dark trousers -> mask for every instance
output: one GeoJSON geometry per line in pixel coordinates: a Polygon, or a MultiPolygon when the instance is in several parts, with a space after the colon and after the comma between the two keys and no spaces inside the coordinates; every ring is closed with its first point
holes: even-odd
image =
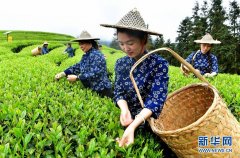
{"type": "Polygon", "coordinates": [[[100,95],[98,96],[105,97],[113,98],[113,94],[112,89],[108,88],[110,89],[106,89],[99,91],[95,91],[100,95]]]}
{"type": "MultiPolygon", "coordinates": [[[[100,91],[94,91],[99,94],[100,97],[106,97],[113,98],[113,93],[111,88],[107,89],[104,89],[100,91]]],[[[90,82],[86,80],[81,80],[81,81],[85,88],[87,88],[91,89],[90,84],[90,82]]]]}

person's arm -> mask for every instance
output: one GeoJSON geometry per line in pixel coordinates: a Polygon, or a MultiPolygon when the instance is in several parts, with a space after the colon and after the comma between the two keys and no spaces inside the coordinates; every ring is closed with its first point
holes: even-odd
{"type": "Polygon", "coordinates": [[[163,107],[165,101],[167,97],[168,89],[168,83],[169,79],[168,72],[168,62],[166,61],[162,61],[164,62],[159,63],[156,66],[156,68],[154,68],[154,72],[152,76],[153,77],[153,81],[151,89],[149,93],[144,102],[144,107],[152,111],[153,115],[151,115],[155,118],[157,118],[161,111],[163,107]]]}
{"type": "Polygon", "coordinates": [[[100,77],[101,74],[104,73],[106,66],[106,62],[105,60],[102,56],[98,55],[92,55],[91,58],[92,62],[90,62],[89,69],[90,70],[86,71],[81,72],[81,74],[77,77],[81,80],[84,80],[97,78],[100,77]]]}
{"type": "Polygon", "coordinates": [[[216,56],[212,56],[212,60],[211,58],[212,62],[212,70],[211,77],[216,76],[218,73],[218,64],[217,57],[216,56]]]}
{"type": "Polygon", "coordinates": [[[70,56],[73,57],[74,55],[74,49],[72,47],[70,50],[70,56]]]}
{"type": "Polygon", "coordinates": [[[68,48],[66,48],[63,53],[67,53],[68,52],[68,48]]]}
{"type": "Polygon", "coordinates": [[[118,59],[116,62],[114,70],[115,70],[115,75],[114,90],[114,96],[113,98],[116,104],[117,104],[119,100],[124,100],[125,102],[126,98],[126,95],[124,89],[124,85],[122,76],[123,68],[121,60],[123,59],[118,59]]]}
{"type": "Polygon", "coordinates": [[[191,63],[193,58],[193,57],[195,54],[195,52],[192,52],[186,59],[187,62],[191,64],[193,63],[191,63]]]}
{"type": "Polygon", "coordinates": [[[122,78],[123,67],[121,63],[121,59],[118,59],[115,65],[115,73],[114,94],[114,98],[113,98],[117,106],[120,108],[121,112],[120,117],[120,121],[122,125],[123,126],[127,126],[133,121],[131,117],[131,113],[130,113],[126,99],[126,94],[124,90],[124,82],[122,78]]]}
{"type": "Polygon", "coordinates": [[[218,65],[216,56],[212,55],[211,56],[211,60],[212,64],[211,62],[212,66],[211,69],[211,73],[206,73],[202,76],[207,77],[213,77],[217,75],[218,73],[218,65]]]}
{"type": "Polygon", "coordinates": [[[42,51],[41,54],[47,54],[47,52],[45,47],[42,47],[42,51]]]}
{"type": "Polygon", "coordinates": [[[81,72],[81,67],[80,69],[81,65],[81,60],[80,62],[70,67],[63,72],[67,75],[66,76],[73,74],[76,75],[79,75],[81,72]]]}
{"type": "Polygon", "coordinates": [[[128,105],[126,100],[120,99],[122,100],[118,100],[117,104],[121,110],[120,119],[120,121],[121,125],[125,127],[132,123],[133,120],[131,116],[131,112],[129,110],[128,105]]]}
{"type": "Polygon", "coordinates": [[[135,118],[133,122],[128,126],[126,130],[125,130],[123,135],[122,138],[117,138],[117,142],[118,142],[120,147],[127,146],[133,143],[134,143],[134,133],[137,127],[147,120],[152,114],[152,111],[148,109],[144,108],[135,118]]]}
{"type": "Polygon", "coordinates": [[[120,139],[118,137],[117,142],[118,142],[120,147],[124,146],[128,146],[134,142],[134,133],[136,129],[140,124],[145,123],[146,120],[152,116],[156,119],[160,113],[162,109],[167,96],[168,86],[168,79],[169,81],[168,72],[168,63],[165,61],[156,66],[156,70],[153,74],[152,77],[154,77],[154,82],[153,80],[151,91],[146,99],[144,103],[144,107],[141,111],[135,118],[132,123],[128,126],[123,135],[120,139]]]}
{"type": "MultiPolygon", "coordinates": [[[[180,68],[182,72],[185,76],[188,76],[189,74],[189,69],[185,66],[181,64],[180,68]]],[[[192,64],[191,61],[192,63],[192,59],[195,53],[194,52],[192,53],[185,59],[188,63],[192,64]]]]}

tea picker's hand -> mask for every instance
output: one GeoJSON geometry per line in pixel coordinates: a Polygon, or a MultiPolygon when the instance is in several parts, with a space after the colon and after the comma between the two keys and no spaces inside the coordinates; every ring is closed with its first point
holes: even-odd
{"type": "Polygon", "coordinates": [[[181,64],[180,68],[182,73],[184,74],[182,75],[188,76],[190,72],[188,68],[185,66],[181,64]]]}
{"type": "Polygon", "coordinates": [[[133,120],[131,116],[131,114],[128,108],[123,109],[122,107],[121,111],[120,118],[121,125],[126,127],[127,126],[133,122],[133,120]]]}
{"type": "Polygon", "coordinates": [[[215,72],[211,72],[213,73],[208,73],[204,74],[204,77],[213,77],[217,75],[217,73],[215,72]]]}
{"type": "Polygon", "coordinates": [[[134,136],[135,128],[132,127],[132,126],[128,126],[130,127],[126,127],[128,128],[125,130],[123,135],[122,138],[116,138],[116,140],[120,147],[129,146],[129,145],[134,143],[134,136]]]}
{"type": "Polygon", "coordinates": [[[206,73],[202,76],[206,77],[211,77],[209,75],[211,74],[209,73],[206,73]]]}
{"type": "Polygon", "coordinates": [[[210,77],[213,77],[217,75],[217,73],[216,72],[212,72],[210,75],[210,77]]]}
{"type": "Polygon", "coordinates": [[[75,75],[68,75],[67,78],[68,81],[73,82],[77,80],[77,76],[75,75]]]}
{"type": "Polygon", "coordinates": [[[133,120],[131,116],[131,114],[128,107],[127,101],[123,99],[119,99],[117,103],[119,107],[121,110],[120,119],[121,125],[126,127],[127,126],[133,122],[133,120]]]}
{"type": "Polygon", "coordinates": [[[63,72],[61,72],[55,75],[55,79],[58,80],[61,78],[66,76],[67,75],[63,72]]]}
{"type": "Polygon", "coordinates": [[[133,122],[128,126],[124,132],[123,136],[121,137],[123,138],[118,138],[117,141],[120,147],[127,146],[133,143],[134,143],[134,134],[135,130],[140,124],[145,123],[145,120],[149,118],[152,114],[152,111],[149,109],[145,108],[144,107],[138,115],[137,114],[133,122]]]}

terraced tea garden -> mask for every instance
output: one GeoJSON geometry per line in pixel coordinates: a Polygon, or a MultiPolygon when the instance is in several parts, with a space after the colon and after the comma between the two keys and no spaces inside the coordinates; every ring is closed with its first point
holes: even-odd
{"type": "MultiPolygon", "coordinates": [[[[76,54],[72,59],[62,52],[66,49],[65,43],[75,37],[48,33],[23,32],[19,31],[16,35],[12,35],[14,39],[12,43],[5,42],[3,37],[0,37],[0,144],[0,157],[105,157],[164,157],[162,144],[157,136],[150,132],[139,129],[136,133],[135,143],[127,148],[119,148],[114,139],[123,135],[124,130],[119,121],[119,110],[110,98],[101,98],[95,93],[88,89],[83,88],[80,82],[70,83],[66,80],[62,79],[58,81],[54,81],[55,74],[63,70],[76,63],[80,60],[83,53],[79,48],[77,44],[72,45],[76,50],[76,54]],[[49,41],[50,54],[35,57],[31,55],[31,50],[42,43],[45,40],[49,41]]],[[[240,76],[227,74],[219,74],[215,79],[208,79],[219,91],[221,95],[228,105],[230,110],[240,122],[240,76]]],[[[197,78],[187,78],[182,75],[177,67],[170,66],[170,72],[169,93],[189,84],[199,82],[197,78]]],[[[117,59],[125,55],[120,51],[104,46],[102,51],[106,57],[108,70],[111,81],[114,82],[114,65],[117,59]]],[[[0,31],[1,36],[3,31],[0,31]]]]}

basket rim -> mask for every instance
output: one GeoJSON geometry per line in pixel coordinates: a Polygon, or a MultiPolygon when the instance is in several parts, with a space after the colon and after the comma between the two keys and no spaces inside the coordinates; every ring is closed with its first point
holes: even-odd
{"type": "Polygon", "coordinates": [[[164,131],[157,129],[154,125],[154,120],[157,120],[153,118],[151,118],[150,123],[150,125],[153,131],[158,134],[162,135],[169,134],[174,134],[179,133],[183,131],[188,130],[194,127],[195,127],[201,123],[213,110],[216,107],[217,103],[216,105],[217,100],[217,96],[219,96],[219,92],[218,91],[215,87],[211,85],[211,86],[205,83],[194,83],[181,88],[175,91],[168,95],[167,99],[177,94],[186,89],[191,87],[202,86],[210,88],[213,91],[214,95],[212,104],[205,113],[205,114],[201,116],[198,120],[192,123],[185,127],[174,130],[170,130],[164,131]]]}

